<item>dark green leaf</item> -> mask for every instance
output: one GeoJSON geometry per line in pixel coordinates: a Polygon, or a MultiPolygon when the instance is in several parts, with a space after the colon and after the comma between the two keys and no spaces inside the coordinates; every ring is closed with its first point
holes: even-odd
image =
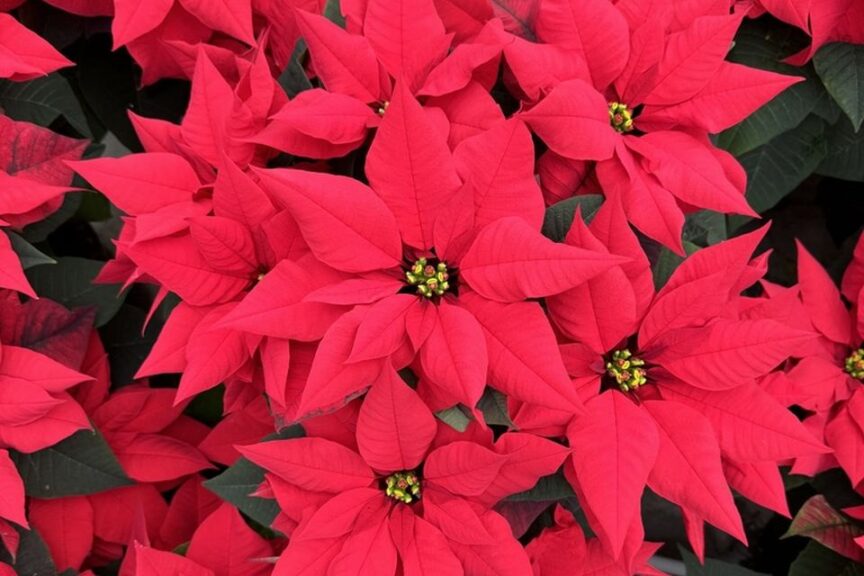
{"type": "Polygon", "coordinates": [[[806,45],[806,40],[801,33],[788,27],[781,28],[762,21],[748,21],[741,28],[729,57],[731,61],[757,68],[795,76],[803,75],[808,79],[785,90],[742,122],[720,134],[717,139],[718,145],[737,156],[763,145],[779,135],[799,125],[820,103],[827,94],[811,65],[801,68],[782,63],[784,58],[806,45]]]}
{"type": "MultiPolygon", "coordinates": [[[[655,288],[659,291],[665,284],[677,268],[685,259],[667,248],[663,247],[660,251],[659,255],[652,265],[655,288]]],[[[701,248],[697,245],[685,240],[684,243],[685,252],[690,255],[701,248]]]]}
{"type": "Polygon", "coordinates": [[[848,559],[834,552],[815,541],[810,541],[805,548],[799,555],[790,567],[789,576],[839,576],[843,571],[846,566],[852,562],[848,559]]]}
{"type": "Polygon", "coordinates": [[[278,81],[286,93],[290,98],[294,98],[299,93],[312,88],[312,85],[308,78],[302,65],[302,59],[306,49],[306,45],[303,40],[299,40],[296,45],[289,62],[287,66],[280,76],[278,81]]]}
{"type": "Polygon", "coordinates": [[[532,489],[509,496],[506,500],[513,501],[553,501],[564,500],[576,496],[572,488],[569,483],[561,473],[549,476],[542,477],[532,489]]]}
{"type": "Polygon", "coordinates": [[[827,155],[822,163],[817,167],[816,172],[823,175],[841,179],[861,182],[864,181],[864,131],[855,132],[848,118],[843,117],[835,126],[828,130],[827,137],[827,155]]]}
{"type": "Polygon", "coordinates": [[[487,424],[505,426],[509,428],[515,428],[515,424],[511,420],[508,410],[507,396],[492,388],[487,387],[477,406],[482,411],[484,419],[487,424]]]}
{"type": "Polygon", "coordinates": [[[464,432],[472,420],[465,413],[461,407],[458,405],[448,409],[442,410],[435,413],[435,416],[443,422],[459,432],[464,432]]]}
{"type": "Polygon", "coordinates": [[[832,43],[824,46],[817,52],[813,59],[816,70],[822,80],[825,87],[852,122],[855,132],[859,130],[864,119],[864,46],[842,43],[832,43]]]}
{"type": "Polygon", "coordinates": [[[761,213],[773,207],[791,192],[815,170],[826,156],[828,148],[825,136],[825,122],[820,118],[812,114],[797,127],[775,138],[768,143],[740,156],[739,160],[748,173],[747,199],[754,210],[761,213]]]}
{"type": "Polygon", "coordinates": [[[542,231],[543,235],[556,242],[562,242],[566,236],[572,224],[577,207],[581,209],[582,216],[586,223],[589,223],[603,202],[603,196],[593,194],[576,196],[557,203],[546,209],[542,231]]]}
{"type": "Polygon", "coordinates": [[[57,572],[46,545],[36,530],[27,530],[16,527],[20,540],[15,561],[7,551],[0,546],[0,560],[12,566],[16,575],[22,576],[55,576],[57,572]]]}
{"type": "Polygon", "coordinates": [[[42,265],[55,264],[57,261],[43,253],[16,233],[7,231],[12,247],[18,256],[21,262],[22,268],[26,270],[33,267],[42,265]]]}
{"type": "Polygon", "coordinates": [[[62,115],[71,126],[83,136],[90,137],[92,135],[83,110],[69,82],[57,72],[44,77],[21,83],[17,83],[6,80],[0,80],[0,108],[4,109],[6,114],[16,120],[27,121],[47,127],[62,115]]]}
{"type": "Polygon", "coordinates": [[[340,0],[327,0],[324,12],[324,16],[340,27],[345,28],[345,19],[343,16],[341,11],[340,0]]]}
{"type": "Polygon", "coordinates": [[[708,210],[703,210],[687,215],[683,232],[683,239],[695,244],[708,246],[715,244],[728,238],[726,219],[724,215],[720,213],[708,210]]]}
{"type": "MultiPolygon", "coordinates": [[[[277,503],[273,500],[249,496],[257,490],[264,478],[264,471],[260,468],[244,458],[240,458],[236,463],[221,474],[205,482],[204,486],[224,500],[235,506],[242,512],[260,524],[269,527],[272,523],[279,511],[277,503]]],[[[265,441],[295,438],[303,436],[303,430],[298,425],[284,429],[276,435],[269,436],[265,441]]]]}
{"type": "Polygon", "coordinates": [[[114,318],[99,330],[109,357],[112,381],[117,386],[126,385],[134,380],[134,376],[149,353],[161,327],[154,317],[142,335],[146,312],[140,309],[129,305],[123,305],[114,318]]]}
{"type": "Polygon", "coordinates": [[[687,576],[767,576],[762,573],[755,572],[746,568],[712,559],[706,559],[704,565],[700,563],[697,557],[683,547],[679,546],[686,568],[687,576]]]}
{"type": "Polygon", "coordinates": [[[54,498],[92,494],[132,484],[131,480],[127,477],[109,446],[98,430],[82,430],[53,446],[32,454],[11,453],[24,483],[27,495],[39,498],[54,498]]]}
{"type": "Polygon", "coordinates": [[[92,282],[104,264],[103,262],[73,257],[62,257],[54,264],[35,267],[27,271],[27,277],[38,294],[59,302],[71,309],[79,307],[95,306],[97,310],[96,317],[96,326],[103,326],[114,317],[123,303],[125,295],[120,293],[117,285],[92,284],[92,282]]]}
{"type": "Polygon", "coordinates": [[[75,214],[82,202],[82,193],[76,193],[75,192],[65,194],[61,208],[46,218],[25,227],[23,233],[24,238],[29,242],[36,243],[44,241],[47,237],[75,214]]]}

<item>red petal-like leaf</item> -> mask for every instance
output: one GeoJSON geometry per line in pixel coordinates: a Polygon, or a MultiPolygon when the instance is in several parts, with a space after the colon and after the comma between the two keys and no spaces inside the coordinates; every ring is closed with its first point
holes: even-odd
{"type": "Polygon", "coordinates": [[[197,528],[190,541],[186,556],[202,566],[212,569],[216,576],[263,576],[270,573],[268,565],[258,560],[272,555],[272,549],[268,542],[249,527],[240,514],[231,504],[223,503],[219,508],[208,516],[197,528]]]}
{"type": "Polygon", "coordinates": [[[29,513],[33,528],[38,531],[47,546],[56,567],[60,570],[79,570],[86,557],[90,554],[93,543],[93,509],[87,497],[67,497],[53,500],[31,499],[29,509],[29,513]]]}
{"type": "Polygon", "coordinates": [[[0,450],[0,517],[16,523],[25,528],[29,527],[25,513],[25,499],[23,483],[17,469],[8,454],[7,450],[0,450]]]}
{"type": "Polygon", "coordinates": [[[426,459],[423,475],[425,481],[447,490],[453,494],[467,496],[478,496],[487,490],[508,458],[474,443],[465,441],[458,441],[434,450],[426,459]]]}

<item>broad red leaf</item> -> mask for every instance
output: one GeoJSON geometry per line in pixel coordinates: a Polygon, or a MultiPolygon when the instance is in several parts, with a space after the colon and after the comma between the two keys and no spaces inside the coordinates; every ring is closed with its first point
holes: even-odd
{"type": "Polygon", "coordinates": [[[385,368],[383,375],[370,390],[362,404],[357,423],[357,442],[360,454],[372,468],[386,472],[415,469],[423,460],[437,430],[436,419],[414,390],[409,387],[392,368],[385,368]]]}
{"type": "Polygon", "coordinates": [[[11,521],[25,528],[29,527],[25,512],[25,505],[24,486],[17,469],[8,454],[7,450],[0,450],[0,489],[0,517],[11,521]]]}
{"type": "Polygon", "coordinates": [[[144,153],[131,155],[120,158],[99,158],[82,162],[69,162],[71,167],[98,190],[107,196],[115,206],[132,215],[154,212],[160,208],[182,202],[189,202],[200,185],[198,178],[190,164],[180,156],[164,153],[144,153]]]}
{"type": "Polygon", "coordinates": [[[540,478],[555,473],[571,451],[562,445],[531,434],[514,432],[506,432],[494,444],[494,451],[508,457],[493,481],[480,498],[485,503],[491,505],[510,495],[532,488],[540,478]]]}
{"type": "Polygon", "coordinates": [[[514,302],[530,298],[537,298],[557,294],[580,284],[604,272],[623,259],[614,256],[552,242],[533,229],[522,218],[508,217],[502,218],[487,226],[478,235],[459,265],[461,276],[473,289],[486,298],[503,302],[514,302]]]}
{"type": "Polygon", "coordinates": [[[166,552],[147,547],[135,542],[135,575],[140,576],[173,576],[180,574],[187,576],[215,576],[213,571],[203,567],[184,557],[170,552],[166,552]]]}
{"type": "Polygon", "coordinates": [[[51,396],[39,385],[23,379],[15,381],[0,375],[0,426],[15,426],[32,423],[36,421],[58,405],[63,403],[63,400],[51,396]]]}
{"type": "Polygon", "coordinates": [[[731,488],[751,501],[788,518],[790,516],[783,479],[776,462],[739,462],[724,458],[723,466],[724,472],[731,488]]]}
{"type": "Polygon", "coordinates": [[[372,190],[353,179],[340,176],[289,169],[258,171],[266,189],[290,210],[314,254],[323,262],[338,269],[350,272],[362,272],[393,267],[399,264],[402,256],[400,238],[393,215],[372,190]]]}
{"type": "Polygon", "coordinates": [[[457,170],[460,176],[472,188],[475,205],[475,224],[479,229],[501,217],[516,216],[524,218],[532,228],[539,229],[543,221],[544,208],[542,195],[533,173],[534,149],[530,133],[519,119],[512,119],[507,121],[496,123],[493,128],[462,142],[454,153],[457,170]]]}
{"type": "Polygon", "coordinates": [[[403,82],[396,86],[393,97],[371,146],[366,161],[366,173],[372,187],[388,206],[396,217],[405,243],[417,248],[430,249],[433,244],[433,227],[446,205],[461,184],[452,156],[445,139],[432,120],[408,90],[403,82]]]}
{"type": "Polygon", "coordinates": [[[112,24],[113,46],[115,50],[133,40],[149,32],[158,26],[164,20],[174,3],[174,0],[115,0],[114,5],[114,17],[112,24]]]}
{"type": "Polygon", "coordinates": [[[370,306],[368,312],[359,325],[349,361],[354,362],[387,357],[393,354],[406,343],[407,337],[406,322],[411,310],[416,306],[423,305],[415,294],[395,294],[389,297],[384,298],[370,306]]]}
{"type": "Polygon", "coordinates": [[[686,404],[702,413],[713,424],[722,452],[734,459],[745,461],[774,461],[799,456],[824,453],[829,450],[809,433],[793,414],[785,409],[756,384],[747,384],[728,390],[713,392],[702,390],[680,383],[664,382],[660,389],[664,398],[686,404]]]}
{"type": "Polygon", "coordinates": [[[654,360],[678,377],[694,386],[710,390],[722,390],[749,383],[754,379],[767,373],[796,351],[798,347],[813,339],[811,333],[791,329],[773,320],[756,320],[750,321],[718,320],[703,329],[683,329],[670,335],[663,340],[664,347],[654,360]],[[696,330],[700,336],[695,337],[696,330]]]}
{"type": "Polygon", "coordinates": [[[319,438],[297,438],[288,440],[267,442],[250,446],[241,447],[240,452],[251,461],[289,482],[307,490],[333,492],[347,491],[353,488],[366,488],[374,481],[374,473],[358,454],[341,445],[331,441],[319,438]]]}
{"type": "Polygon", "coordinates": [[[0,428],[0,443],[12,449],[28,454],[45,449],[67,438],[79,430],[92,429],[92,425],[81,407],[73,400],[67,397],[64,402],[55,407],[36,422],[18,426],[0,428]]]}
{"type": "Polygon", "coordinates": [[[512,530],[505,519],[493,511],[486,511],[480,519],[490,535],[491,543],[464,544],[460,542],[451,542],[451,548],[461,560],[465,574],[494,574],[502,576],[517,576],[531,573],[531,567],[526,553],[523,547],[513,536],[512,530]]]}
{"type": "Polygon", "coordinates": [[[253,231],[275,214],[275,209],[270,200],[261,188],[229,158],[225,157],[220,168],[214,185],[213,198],[213,208],[216,216],[231,218],[253,231]]]}
{"type": "Polygon", "coordinates": [[[843,408],[838,411],[825,427],[825,440],[831,447],[837,460],[853,484],[857,485],[864,477],[864,417],[864,395],[859,390],[854,393],[843,408]]]}
{"type": "Polygon", "coordinates": [[[91,552],[93,544],[93,510],[88,498],[79,496],[49,500],[31,499],[29,507],[29,515],[33,528],[38,531],[47,546],[56,567],[60,570],[79,570],[85,559],[91,552]]]}
{"type": "Polygon", "coordinates": [[[541,308],[534,302],[522,302],[506,305],[486,300],[473,293],[460,295],[460,302],[473,314],[480,324],[485,335],[489,361],[489,385],[518,400],[554,409],[580,412],[582,406],[568,376],[556,344],[555,336],[541,308]]]}
{"type": "Polygon", "coordinates": [[[521,116],[531,129],[554,151],[562,156],[576,160],[605,160],[612,156],[619,136],[611,126],[608,111],[608,104],[601,94],[588,84],[581,80],[570,80],[559,84],[536,106],[521,116]]]}
{"type": "Polygon", "coordinates": [[[842,301],[840,291],[823,267],[807,250],[800,241],[796,242],[798,258],[798,277],[802,301],[811,321],[816,329],[833,341],[845,345],[850,345],[852,338],[852,329],[850,321],[850,315],[842,301]]]}
{"type": "Polygon", "coordinates": [[[322,16],[297,10],[297,24],[309,48],[315,69],[327,90],[354,97],[366,104],[383,103],[389,96],[390,88],[388,79],[367,39],[363,36],[350,34],[322,16]]]}
{"type": "Polygon", "coordinates": [[[62,136],[46,128],[26,122],[17,122],[5,116],[0,116],[0,169],[11,175],[47,184],[64,185],[69,183],[73,175],[71,170],[63,161],[79,159],[87,146],[87,142],[62,136]]]}
{"type": "Polygon", "coordinates": [[[642,404],[654,420],[659,436],[659,451],[648,481],[649,486],[659,495],[693,512],[706,521],[746,543],[746,538],[741,519],[723,473],[720,450],[710,423],[694,410],[682,404],[665,401],[647,401],[642,404]]]}
{"type": "Polygon", "coordinates": [[[482,395],[486,384],[488,364],[488,356],[482,329],[472,314],[464,309],[443,301],[432,310],[437,322],[419,351],[424,373],[439,388],[445,397],[473,409],[482,395]]]}
{"type": "Polygon", "coordinates": [[[0,184],[3,190],[3,194],[0,198],[0,214],[11,220],[12,216],[24,214],[33,210],[46,202],[59,197],[70,190],[70,187],[46,184],[23,177],[13,177],[0,169],[0,184]]]}
{"type": "Polygon", "coordinates": [[[33,386],[38,386],[51,393],[59,393],[75,385],[93,379],[90,377],[73,370],[44,355],[29,349],[16,346],[5,345],[0,356],[0,379],[8,386],[16,386],[21,382],[25,382],[33,386]]]}
{"type": "Polygon", "coordinates": [[[657,456],[660,443],[658,431],[651,417],[627,396],[615,390],[602,394],[586,404],[586,413],[572,422],[566,432],[572,448],[572,462],[582,493],[606,536],[612,554],[616,557],[620,556],[630,524],[639,521],[641,496],[657,456]]]}
{"type": "Polygon", "coordinates": [[[430,453],[424,465],[423,479],[456,495],[471,496],[478,496],[487,490],[507,460],[506,456],[498,454],[473,442],[457,441],[437,449],[430,453]]]}
{"type": "Polygon", "coordinates": [[[834,509],[823,495],[816,495],[807,500],[796,515],[784,537],[797,536],[803,536],[815,540],[824,546],[858,562],[864,562],[864,551],[853,540],[864,535],[864,530],[834,509]]]}
{"type": "Polygon", "coordinates": [[[271,572],[267,564],[258,560],[272,555],[272,549],[269,543],[248,526],[238,511],[231,504],[223,503],[220,507],[208,516],[198,527],[190,541],[186,556],[200,565],[211,569],[216,576],[262,576],[271,572]]]}
{"type": "Polygon", "coordinates": [[[4,233],[0,231],[0,288],[14,290],[35,298],[36,294],[33,290],[24,274],[18,254],[13,249],[8,236],[4,233]]]}
{"type": "Polygon", "coordinates": [[[11,15],[0,13],[0,78],[10,78],[14,81],[22,81],[44,76],[61,68],[73,64],[56,50],[46,41],[25,27],[16,20],[11,15]]]}
{"type": "Polygon", "coordinates": [[[673,34],[668,38],[664,56],[660,63],[656,78],[650,91],[644,100],[644,104],[657,105],[672,105],[686,100],[700,92],[717,72],[731,47],[733,38],[742,20],[738,14],[730,16],[705,16],[697,19],[683,31],[673,34]]]}
{"type": "Polygon", "coordinates": [[[384,0],[368,0],[363,32],[383,66],[392,77],[404,79],[412,92],[418,90],[430,69],[444,58],[450,45],[450,37],[445,34],[444,26],[436,10],[432,0],[405,0],[395,3],[384,0]]]}
{"type": "Polygon", "coordinates": [[[464,572],[460,563],[451,550],[448,542],[439,530],[425,520],[415,515],[409,507],[400,506],[394,509],[390,517],[390,527],[393,540],[398,550],[405,576],[462,576],[464,572]]]}
{"type": "Polygon", "coordinates": [[[347,537],[340,553],[335,556],[328,569],[328,574],[335,576],[392,576],[396,573],[397,561],[397,551],[390,535],[389,519],[385,516],[380,519],[374,518],[363,527],[355,530],[351,535],[347,537]]]}
{"type": "Polygon", "coordinates": [[[605,0],[549,0],[541,2],[536,24],[537,37],[544,42],[558,45],[573,51],[577,55],[585,60],[589,68],[592,82],[598,89],[603,90],[621,73],[628,61],[630,54],[629,30],[626,20],[616,7],[605,0]]]}
{"type": "Polygon", "coordinates": [[[160,434],[139,434],[129,441],[114,442],[113,447],[118,459],[129,477],[141,482],[157,482],[176,479],[211,467],[209,463],[197,449],[187,443],[160,434]]]}
{"type": "Polygon", "coordinates": [[[179,0],[180,4],[203,23],[212,28],[226,33],[250,45],[256,45],[252,25],[252,11],[251,0],[179,0]]]}

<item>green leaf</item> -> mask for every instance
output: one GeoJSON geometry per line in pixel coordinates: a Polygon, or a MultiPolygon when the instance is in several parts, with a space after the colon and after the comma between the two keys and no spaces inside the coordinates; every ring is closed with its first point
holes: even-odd
{"type": "Polygon", "coordinates": [[[764,21],[747,21],[741,28],[736,38],[734,49],[729,53],[729,60],[752,67],[795,76],[803,75],[808,79],[785,90],[742,122],[717,136],[717,145],[737,156],[766,144],[781,134],[796,127],[828,96],[811,65],[801,68],[785,64],[782,60],[805,46],[807,41],[800,32],[789,27],[780,28],[764,21]]]}
{"type": "Polygon", "coordinates": [[[26,530],[20,527],[16,527],[20,540],[16,556],[14,560],[7,550],[0,546],[0,561],[12,566],[16,575],[23,576],[55,576],[57,571],[47,547],[43,540],[36,530],[26,530]]]}
{"type": "Polygon", "coordinates": [[[65,194],[61,207],[55,212],[46,218],[25,227],[23,232],[23,236],[28,242],[35,243],[41,242],[47,239],[49,235],[67,221],[74,216],[82,201],[82,193],[78,192],[72,192],[65,194]]]}
{"type": "Polygon", "coordinates": [[[136,307],[127,304],[122,306],[119,312],[104,326],[100,328],[100,333],[109,357],[110,368],[113,384],[121,386],[134,381],[134,376],[149,353],[161,327],[155,316],[142,334],[144,323],[147,313],[136,307]]]}
{"type": "Polygon", "coordinates": [[[815,171],[819,174],[841,179],[860,182],[864,181],[864,131],[855,132],[848,118],[843,118],[827,132],[827,156],[815,171]]]}
{"type": "MultiPolygon", "coordinates": [[[[224,500],[235,506],[242,512],[260,524],[269,527],[272,523],[279,511],[278,505],[274,500],[250,496],[259,486],[264,479],[264,470],[244,458],[240,458],[237,462],[220,475],[204,482],[204,486],[224,500]]],[[[304,434],[302,428],[297,425],[283,430],[277,434],[269,436],[264,440],[281,440],[300,437],[304,434]]]]}
{"type": "Polygon", "coordinates": [[[703,210],[687,215],[683,231],[683,239],[698,245],[712,245],[727,239],[728,235],[727,225],[725,216],[720,213],[708,210],[703,210]]]}
{"type": "Polygon", "coordinates": [[[16,120],[27,121],[46,127],[62,116],[82,136],[91,137],[92,135],[83,110],[69,82],[61,75],[55,72],[44,77],[21,83],[17,83],[6,80],[0,80],[0,108],[3,108],[6,114],[16,120]]]}
{"type": "Polygon", "coordinates": [[[22,264],[22,268],[26,270],[33,267],[48,264],[56,264],[57,261],[43,253],[19,235],[13,232],[7,232],[12,247],[18,256],[22,264]]]}
{"type": "Polygon", "coordinates": [[[56,445],[32,454],[10,453],[24,482],[26,494],[31,497],[44,498],[56,498],[92,494],[132,484],[105,440],[97,430],[81,430],[56,445]]]}
{"type": "Polygon", "coordinates": [[[706,558],[704,565],[699,562],[698,558],[689,551],[681,546],[678,546],[685,564],[687,576],[768,576],[763,573],[756,572],[743,567],[727,563],[712,559],[706,558]]]}
{"type": "Polygon", "coordinates": [[[471,421],[471,419],[465,413],[459,405],[447,409],[436,412],[435,416],[443,422],[459,432],[464,432],[467,428],[471,421]]]}
{"type": "Polygon", "coordinates": [[[335,24],[345,29],[345,19],[341,11],[340,0],[327,0],[324,12],[324,16],[335,24]]]}
{"type": "Polygon", "coordinates": [[[306,43],[301,39],[297,43],[287,66],[280,76],[278,81],[288,96],[293,99],[299,93],[312,88],[312,85],[306,74],[301,62],[306,49],[306,43]]]}
{"type": "Polygon", "coordinates": [[[825,134],[825,122],[820,118],[812,114],[799,126],[775,138],[768,143],[740,156],[739,161],[748,173],[747,200],[754,210],[761,213],[774,206],[790,193],[816,169],[829,152],[825,134]]]}
{"type": "Polygon", "coordinates": [[[485,420],[487,424],[505,426],[512,429],[517,428],[510,417],[508,409],[507,397],[500,392],[492,388],[487,387],[477,406],[482,412],[485,420]]]}
{"type": "Polygon", "coordinates": [[[839,576],[847,566],[854,562],[811,540],[792,564],[788,576],[839,576]]]}
{"type": "MultiPolygon", "coordinates": [[[[663,287],[677,268],[685,259],[667,248],[662,247],[656,259],[652,264],[652,268],[655,287],[658,291],[663,287]]],[[[697,245],[686,240],[683,243],[686,255],[692,254],[701,248],[697,245]]]]}
{"type": "Polygon", "coordinates": [[[603,202],[603,195],[590,194],[577,196],[559,202],[546,209],[542,230],[543,235],[556,242],[562,242],[566,236],[573,222],[577,206],[581,209],[582,216],[586,223],[589,223],[603,202]]]}
{"type": "Polygon", "coordinates": [[[832,43],[824,46],[817,52],[813,59],[816,70],[823,82],[824,86],[851,121],[857,133],[864,121],[864,46],[842,43],[832,43]]]}
{"type": "Polygon", "coordinates": [[[96,317],[96,327],[105,325],[117,314],[125,298],[125,293],[118,295],[118,287],[114,285],[93,284],[92,282],[104,264],[103,262],[74,257],[58,258],[57,264],[38,266],[27,270],[27,278],[38,294],[59,302],[71,309],[79,307],[95,306],[97,310],[96,317]]]}
{"type": "Polygon", "coordinates": [[[546,476],[541,478],[534,487],[529,490],[509,496],[506,500],[511,501],[555,501],[564,500],[574,497],[575,493],[563,474],[554,474],[556,475],[546,476]]]}

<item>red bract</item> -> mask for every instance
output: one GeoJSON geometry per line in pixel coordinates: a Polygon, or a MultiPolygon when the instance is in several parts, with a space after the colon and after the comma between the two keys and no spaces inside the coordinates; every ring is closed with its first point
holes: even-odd
{"type": "Polygon", "coordinates": [[[245,456],[268,470],[268,482],[285,515],[298,524],[275,568],[274,575],[344,573],[388,576],[397,573],[397,556],[401,561],[401,573],[410,576],[427,574],[520,575],[531,572],[525,552],[514,538],[506,521],[490,507],[507,495],[530,488],[542,476],[557,470],[568,451],[564,447],[531,435],[507,432],[493,444],[488,434],[458,435],[438,431],[435,418],[417,394],[389,368],[385,377],[372,389],[361,408],[357,426],[357,452],[335,441],[314,437],[268,442],[241,449],[245,456]]]}
{"type": "Polygon", "coordinates": [[[0,78],[8,78],[13,81],[25,81],[43,76],[73,64],[46,41],[24,26],[8,14],[0,13],[0,78]]]}
{"type": "MultiPolygon", "coordinates": [[[[626,566],[632,561],[641,541],[640,499],[645,486],[682,507],[688,520],[698,527],[689,533],[695,549],[700,550],[701,522],[706,521],[743,540],[745,536],[728,484],[765,505],[775,506],[776,499],[748,488],[751,474],[770,474],[774,492],[783,495],[775,462],[794,455],[817,454],[826,450],[799,422],[755,382],[814,341],[815,335],[769,319],[752,319],[723,311],[732,310],[738,293],[765,274],[760,262],[748,260],[765,231],[745,235],[700,251],[688,258],[655,296],[645,262],[606,272],[576,289],[549,299],[550,317],[573,342],[561,346],[565,361],[585,403],[585,414],[570,414],[522,405],[514,418],[521,429],[543,429],[559,435],[564,427],[574,454],[564,469],[605,549],[617,559],[623,552],[626,566]]],[[[579,246],[595,246],[605,241],[620,254],[632,254],[636,243],[618,206],[607,201],[588,229],[578,217],[564,242],[579,246]]]]}
{"type": "MultiPolygon", "coordinates": [[[[68,191],[73,174],[63,161],[80,158],[86,146],[86,142],[61,136],[48,130],[26,122],[17,122],[0,114],[0,219],[0,227],[11,227],[19,229],[28,224],[44,219],[60,207],[64,193],[68,191]]],[[[18,257],[12,248],[9,238],[0,232],[0,288],[13,289],[34,297],[32,289],[24,276],[18,257]]]]}
{"type": "Polygon", "coordinates": [[[526,128],[516,119],[464,142],[452,156],[426,113],[410,95],[398,88],[373,144],[366,164],[372,188],[343,177],[286,169],[258,172],[268,192],[291,212],[311,252],[321,261],[320,272],[283,262],[264,278],[226,319],[224,325],[272,337],[295,339],[320,327],[327,328],[312,365],[295,417],[342,404],[371,385],[391,357],[400,368],[419,356],[413,367],[422,375],[421,395],[438,410],[459,403],[473,409],[487,384],[527,401],[546,406],[568,405],[578,410],[578,398],[568,390],[566,375],[552,343],[554,338],[538,304],[525,301],[562,292],[609,268],[617,258],[550,242],[539,234],[539,191],[530,176],[531,140],[526,128]],[[528,165],[503,169],[511,158],[527,160],[528,165]],[[314,304],[328,316],[301,314],[314,304]],[[468,181],[462,185],[457,163],[468,181]]]}
{"type": "Polygon", "coordinates": [[[0,370],[0,480],[5,498],[0,499],[0,516],[27,528],[28,524],[24,514],[24,488],[17,471],[9,457],[7,448],[28,454],[46,448],[91,425],[80,406],[68,393],[71,388],[91,378],[79,372],[92,325],[93,313],[71,313],[61,306],[47,300],[31,301],[22,305],[14,292],[0,291],[0,370]]]}

